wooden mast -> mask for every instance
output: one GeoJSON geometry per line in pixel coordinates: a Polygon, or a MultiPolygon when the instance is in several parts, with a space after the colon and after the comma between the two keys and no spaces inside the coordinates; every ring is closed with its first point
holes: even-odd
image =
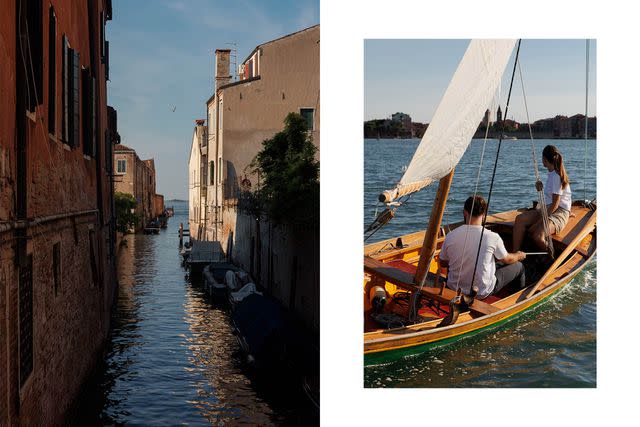
{"type": "Polygon", "coordinates": [[[420,256],[415,278],[415,284],[419,286],[427,275],[430,262],[435,252],[438,234],[443,217],[444,211],[450,188],[455,169],[454,167],[450,173],[440,179],[437,191],[433,204],[432,210],[422,247],[420,251],[420,256]]]}

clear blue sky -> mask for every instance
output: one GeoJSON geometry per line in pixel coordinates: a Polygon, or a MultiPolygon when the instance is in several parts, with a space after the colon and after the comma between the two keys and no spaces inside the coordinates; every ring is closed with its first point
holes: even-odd
{"type": "MultiPolygon", "coordinates": [[[[429,122],[452,76],[468,45],[469,40],[364,40],[364,66],[365,120],[387,117],[396,112],[405,112],[418,122],[429,122]]],[[[522,41],[519,58],[524,80],[529,114],[532,121],[561,114],[569,116],[578,113],[584,114],[585,100],[585,74],[586,51],[585,40],[526,40],[522,41]]],[[[589,116],[596,114],[596,40],[590,40],[589,93],[589,116]]],[[[527,122],[520,83],[517,72],[508,116],[520,122],[527,122]]],[[[501,98],[506,100],[515,52],[515,48],[503,80],[501,98]]]]}
{"type": "Polygon", "coordinates": [[[213,53],[217,48],[232,48],[228,43],[236,43],[239,63],[259,44],[319,23],[319,0],[291,0],[272,2],[253,0],[173,0],[149,1],[113,0],[113,20],[107,24],[107,37],[110,43],[110,81],[108,85],[108,103],[118,110],[118,125],[123,144],[134,148],[142,159],[154,157],[157,173],[157,192],[165,195],[166,199],[187,197],[187,163],[195,118],[206,118],[205,102],[212,95],[214,74],[213,53]]]}

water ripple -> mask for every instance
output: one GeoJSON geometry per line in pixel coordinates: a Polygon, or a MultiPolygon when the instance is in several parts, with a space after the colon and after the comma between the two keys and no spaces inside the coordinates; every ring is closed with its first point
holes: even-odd
{"type": "MultiPolygon", "coordinates": [[[[507,322],[504,326],[411,356],[365,369],[365,387],[596,387],[596,289],[597,263],[593,260],[568,286],[539,306],[507,322]]],[[[491,212],[527,206],[535,199],[534,174],[531,164],[531,146],[529,141],[503,143],[491,204],[491,212]]],[[[364,227],[370,223],[377,194],[399,180],[402,166],[409,162],[419,140],[365,140],[364,227]]],[[[473,140],[456,170],[444,219],[444,223],[462,220],[462,206],[467,196],[473,193],[483,141],[473,140]]],[[[372,241],[388,238],[425,228],[436,186],[432,186],[412,197],[408,206],[400,208],[394,220],[376,234],[372,241]]],[[[546,144],[557,145],[567,160],[566,165],[575,199],[584,196],[584,141],[554,140],[535,140],[536,151],[539,155],[546,144]]],[[[497,141],[488,141],[479,186],[481,194],[487,195],[497,146],[497,141]]],[[[596,196],[596,160],[589,160],[586,184],[590,199],[596,196]]],[[[595,141],[589,141],[589,153],[595,153],[595,141]]],[[[546,172],[541,170],[541,176],[546,178],[546,172]]]]}

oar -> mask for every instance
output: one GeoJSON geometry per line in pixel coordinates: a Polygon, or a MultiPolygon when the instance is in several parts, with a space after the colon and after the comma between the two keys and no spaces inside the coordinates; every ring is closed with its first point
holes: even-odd
{"type": "Polygon", "coordinates": [[[549,253],[547,252],[525,252],[525,255],[529,256],[536,255],[546,255],[549,253]]]}
{"type": "Polygon", "coordinates": [[[572,253],[576,246],[585,236],[591,232],[596,222],[596,212],[593,212],[591,216],[583,228],[583,232],[578,234],[567,246],[564,250],[547,270],[545,273],[530,290],[522,294],[518,301],[521,301],[528,298],[533,295],[552,272],[572,253]]]}

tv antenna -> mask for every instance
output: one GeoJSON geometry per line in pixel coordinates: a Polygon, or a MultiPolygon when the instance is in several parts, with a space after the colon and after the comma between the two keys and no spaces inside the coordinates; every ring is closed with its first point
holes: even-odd
{"type": "Polygon", "coordinates": [[[235,42],[227,42],[226,45],[230,45],[231,46],[230,59],[230,64],[232,67],[233,72],[232,75],[232,81],[237,81],[238,77],[237,73],[238,69],[237,64],[237,43],[235,42]]]}

